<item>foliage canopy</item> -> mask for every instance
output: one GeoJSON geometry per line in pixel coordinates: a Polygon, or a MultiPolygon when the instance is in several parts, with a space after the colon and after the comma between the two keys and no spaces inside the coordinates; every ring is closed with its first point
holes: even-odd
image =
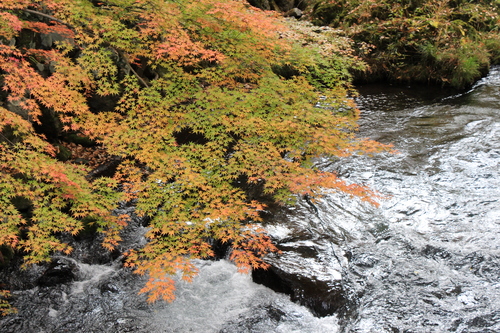
{"type": "Polygon", "coordinates": [[[261,257],[276,248],[258,225],[267,200],[290,204],[296,194],[318,195],[322,188],[331,188],[373,202],[373,194],[365,187],[346,183],[333,174],[312,168],[313,159],[320,156],[339,158],[355,153],[373,153],[387,148],[377,143],[355,137],[357,111],[349,97],[349,68],[363,69],[363,65],[353,54],[349,41],[330,28],[320,33],[306,25],[293,29],[272,14],[252,8],[240,1],[225,0],[177,1],[149,0],[74,1],[70,0],[3,0],[0,6],[0,76],[3,91],[0,109],[0,246],[6,246],[24,255],[26,264],[48,261],[53,252],[70,253],[71,247],[59,239],[61,234],[77,235],[89,222],[105,235],[103,246],[111,250],[120,242],[120,232],[127,224],[127,216],[114,216],[113,211],[121,201],[133,201],[138,214],[149,217],[148,244],[139,249],[130,249],[125,260],[137,273],[149,275],[150,279],[142,292],[148,292],[150,302],[159,299],[172,300],[174,288],[170,275],[180,272],[187,281],[197,272],[190,259],[213,256],[211,240],[231,244],[231,259],[243,270],[267,266],[261,257]],[[93,176],[88,166],[61,157],[61,143],[74,134],[92,139],[91,146],[118,162],[110,176],[93,176]]]}

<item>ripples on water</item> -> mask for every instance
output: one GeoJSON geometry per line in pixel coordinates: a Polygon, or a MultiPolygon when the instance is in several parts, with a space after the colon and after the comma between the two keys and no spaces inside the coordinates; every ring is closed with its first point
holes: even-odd
{"type": "Polygon", "coordinates": [[[341,316],[314,317],[309,310],[290,301],[289,297],[252,282],[250,276],[240,274],[226,261],[200,263],[200,274],[192,284],[179,283],[176,302],[169,304],[159,303],[149,306],[137,292],[145,281],[117,267],[79,264],[82,274],[77,282],[51,289],[39,287],[14,293],[14,304],[19,307],[20,314],[0,320],[1,332],[218,332],[222,333],[265,332],[308,332],[312,333],[337,332],[500,332],[500,167],[500,71],[495,67],[489,76],[476,84],[470,92],[456,96],[437,96],[435,90],[420,87],[394,88],[370,86],[362,87],[358,102],[362,110],[361,135],[394,145],[400,154],[353,158],[334,164],[319,160],[318,165],[324,169],[335,170],[351,181],[366,184],[388,196],[377,209],[340,195],[329,195],[318,202],[312,211],[310,203],[302,200],[293,208],[276,217],[267,228],[279,239],[289,239],[294,227],[303,227],[311,237],[299,245],[312,247],[321,252],[316,259],[304,263],[305,275],[320,279],[341,279],[347,302],[341,316]]]}
{"type": "Polygon", "coordinates": [[[349,244],[353,252],[351,273],[360,278],[351,284],[363,290],[356,312],[345,326],[346,331],[361,332],[500,332],[500,262],[499,258],[500,234],[500,131],[500,72],[495,68],[489,76],[482,80],[467,94],[430,102],[403,94],[403,105],[397,94],[375,93],[362,93],[359,101],[362,111],[361,133],[386,142],[392,142],[400,153],[394,156],[382,156],[371,160],[356,159],[341,167],[350,171],[352,181],[368,182],[372,187],[392,197],[370,213],[359,211],[359,219],[371,230],[384,226],[384,239],[378,238],[376,232],[372,232],[377,240],[349,244]],[[363,264],[367,259],[370,265],[363,264]]]}

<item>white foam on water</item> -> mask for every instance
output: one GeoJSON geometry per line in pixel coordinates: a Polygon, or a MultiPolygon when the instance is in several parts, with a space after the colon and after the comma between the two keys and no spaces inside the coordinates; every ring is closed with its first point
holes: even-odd
{"type": "Polygon", "coordinates": [[[152,318],[152,326],[156,332],[223,332],[259,332],[308,333],[339,332],[336,316],[321,318],[314,317],[308,309],[292,302],[287,295],[279,294],[261,285],[254,283],[249,275],[238,273],[236,267],[227,261],[222,260],[217,262],[198,262],[200,269],[199,274],[192,283],[177,282],[176,301],[170,304],[158,303],[155,307],[152,318]]]}

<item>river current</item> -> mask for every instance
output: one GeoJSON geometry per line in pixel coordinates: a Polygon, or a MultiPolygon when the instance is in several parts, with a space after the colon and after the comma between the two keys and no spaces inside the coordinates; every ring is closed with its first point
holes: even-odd
{"type": "Polygon", "coordinates": [[[390,198],[382,201],[379,208],[365,210],[343,206],[355,215],[349,230],[356,227],[353,240],[347,243],[353,254],[348,272],[350,284],[361,291],[353,316],[343,326],[345,332],[500,332],[500,95],[500,70],[494,67],[489,76],[478,82],[469,92],[456,96],[438,97],[430,89],[389,89],[384,92],[362,89],[358,102],[363,111],[361,126],[361,134],[386,143],[392,142],[400,154],[392,156],[379,156],[372,159],[356,159],[342,166],[354,181],[366,183],[390,198]],[[366,236],[366,230],[374,237],[366,236]]]}
{"type": "Polygon", "coordinates": [[[0,319],[0,332],[224,332],[231,333],[256,332],[310,333],[337,332],[500,332],[500,68],[493,68],[490,74],[465,93],[449,95],[427,87],[394,87],[362,86],[357,102],[362,112],[360,135],[393,144],[398,153],[368,157],[358,156],[338,162],[318,161],[318,166],[326,170],[334,170],[349,181],[368,185],[385,196],[378,208],[332,192],[315,203],[300,198],[297,206],[277,214],[266,226],[273,237],[293,249],[294,232],[300,227],[307,231],[309,239],[300,244],[316,250],[313,259],[298,264],[311,279],[339,281],[345,303],[340,312],[325,316],[316,316],[306,307],[291,301],[289,296],[253,282],[251,276],[237,273],[235,267],[226,261],[199,261],[200,273],[191,285],[179,281],[176,302],[147,304],[144,296],[136,296],[145,279],[132,275],[117,264],[89,265],[73,260],[79,267],[77,281],[51,288],[41,286],[15,291],[13,301],[20,314],[0,319]]]}

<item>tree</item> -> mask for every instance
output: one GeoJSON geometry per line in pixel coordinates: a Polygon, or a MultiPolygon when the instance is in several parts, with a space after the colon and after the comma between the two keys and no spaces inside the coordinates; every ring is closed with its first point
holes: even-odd
{"type": "Polygon", "coordinates": [[[149,292],[149,300],[173,300],[174,285],[170,275],[180,272],[189,281],[197,272],[190,259],[212,257],[211,241],[215,240],[232,245],[231,259],[243,270],[268,266],[261,257],[277,249],[258,225],[267,200],[290,204],[296,194],[320,195],[322,188],[338,190],[374,203],[373,193],[365,187],[344,182],[334,174],[312,168],[312,161],[321,155],[337,159],[356,153],[375,153],[389,147],[355,137],[357,110],[349,97],[349,68],[364,66],[352,54],[349,42],[334,31],[316,32],[306,25],[292,31],[273,14],[252,8],[240,1],[223,0],[179,1],[142,0],[83,1],[59,0],[4,0],[0,5],[0,65],[4,104],[0,109],[0,243],[24,254],[26,265],[48,260],[53,252],[69,253],[72,249],[57,237],[62,233],[77,234],[89,223],[105,234],[103,246],[112,250],[120,240],[120,232],[127,222],[127,216],[113,216],[113,209],[122,201],[135,201],[137,214],[149,217],[148,244],[140,249],[130,249],[125,263],[141,274],[148,274],[151,278],[142,291],[149,292]],[[95,146],[118,162],[111,175],[97,177],[86,167],[60,157],[61,142],[73,134],[91,139],[95,146]],[[42,128],[48,122],[55,124],[57,135],[42,128]],[[294,48],[294,41],[303,45],[294,48]]]}

